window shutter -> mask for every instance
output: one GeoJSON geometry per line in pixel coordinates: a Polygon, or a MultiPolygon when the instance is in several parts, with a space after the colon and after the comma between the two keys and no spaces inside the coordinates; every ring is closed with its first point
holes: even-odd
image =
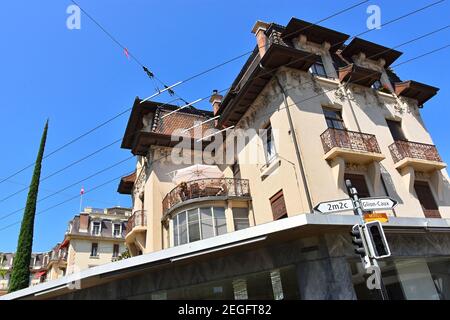
{"type": "Polygon", "coordinates": [[[428,183],[424,181],[415,181],[414,186],[418,199],[422,206],[423,211],[426,218],[441,218],[438,208],[428,183]]]}
{"type": "Polygon", "coordinates": [[[278,219],[287,217],[287,213],[286,206],[284,198],[283,191],[281,190],[273,196],[270,199],[272,209],[274,220],[278,220],[278,219]]]}

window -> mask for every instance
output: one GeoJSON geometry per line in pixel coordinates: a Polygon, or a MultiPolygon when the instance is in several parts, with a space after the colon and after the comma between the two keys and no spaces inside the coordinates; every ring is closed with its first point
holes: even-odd
{"type": "Polygon", "coordinates": [[[113,236],[116,237],[120,237],[121,233],[121,224],[115,223],[113,226],[113,236]]]}
{"type": "Polygon", "coordinates": [[[378,90],[382,88],[383,88],[383,86],[380,80],[376,80],[372,85],[372,88],[376,90],[378,90]]]}
{"type": "Polygon", "coordinates": [[[273,140],[273,134],[271,125],[270,124],[265,128],[265,132],[263,138],[265,143],[264,146],[265,158],[266,156],[266,161],[269,162],[275,157],[276,151],[275,153],[275,148],[273,140]]]}
{"type": "Polygon", "coordinates": [[[119,244],[114,244],[113,247],[113,257],[118,257],[119,255],[119,244]]]}
{"type": "Polygon", "coordinates": [[[98,244],[96,243],[92,243],[91,248],[91,252],[90,256],[93,257],[97,257],[98,255],[98,244]]]}
{"type": "Polygon", "coordinates": [[[92,233],[94,235],[100,235],[100,222],[93,222],[92,233]]]}
{"type": "Polygon", "coordinates": [[[227,232],[225,213],[225,208],[221,207],[205,207],[201,208],[196,208],[181,212],[172,218],[173,226],[172,235],[173,233],[174,246],[176,246],[224,234],[227,232]]]}
{"type": "Polygon", "coordinates": [[[318,58],[316,62],[311,66],[309,71],[313,74],[316,75],[324,77],[327,77],[326,71],[321,57],[319,55],[318,58]]]}
{"type": "Polygon", "coordinates": [[[232,209],[233,213],[233,217],[235,229],[236,231],[248,228],[250,226],[249,221],[249,217],[248,208],[234,208],[232,209]]]}
{"type": "Polygon", "coordinates": [[[350,180],[352,184],[352,185],[357,191],[360,198],[366,197],[370,197],[370,193],[365,179],[365,176],[361,174],[355,174],[345,173],[344,176],[344,181],[346,180],[350,180]]]}
{"type": "Polygon", "coordinates": [[[342,118],[341,111],[339,110],[327,108],[323,108],[323,112],[327,123],[328,128],[332,128],[336,129],[345,130],[345,126],[342,118]]]}
{"type": "Polygon", "coordinates": [[[283,192],[281,189],[280,191],[270,198],[270,201],[272,209],[274,220],[277,220],[288,217],[283,192]]]}
{"type": "Polygon", "coordinates": [[[430,188],[428,182],[424,181],[415,181],[414,186],[418,199],[422,207],[424,214],[426,218],[441,218],[438,208],[430,188]]]}
{"type": "Polygon", "coordinates": [[[401,122],[399,121],[390,120],[386,120],[388,126],[392,136],[395,141],[402,140],[406,140],[401,126],[401,122]]]}

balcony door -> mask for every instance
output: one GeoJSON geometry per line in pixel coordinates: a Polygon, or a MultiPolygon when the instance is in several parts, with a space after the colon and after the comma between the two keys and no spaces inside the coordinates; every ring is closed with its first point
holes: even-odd
{"type": "Polygon", "coordinates": [[[344,122],[342,118],[341,111],[339,110],[334,109],[330,108],[323,108],[323,111],[328,128],[343,130],[345,130],[345,127],[344,122]]]}
{"type": "Polygon", "coordinates": [[[406,138],[404,134],[401,126],[401,122],[399,121],[390,120],[386,120],[388,126],[394,141],[398,141],[401,140],[406,141],[406,138]]]}
{"type": "Polygon", "coordinates": [[[344,176],[344,181],[346,180],[350,180],[352,184],[352,185],[357,191],[360,198],[363,198],[370,197],[370,193],[366,182],[365,176],[361,174],[355,174],[345,173],[344,176]]]}
{"type": "Polygon", "coordinates": [[[439,212],[438,207],[432,193],[428,182],[424,181],[415,181],[414,186],[418,199],[421,204],[424,214],[426,218],[442,218],[439,212]]]}

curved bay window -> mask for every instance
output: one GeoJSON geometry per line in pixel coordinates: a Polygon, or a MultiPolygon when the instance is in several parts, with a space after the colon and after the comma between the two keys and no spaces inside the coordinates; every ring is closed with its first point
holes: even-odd
{"type": "Polygon", "coordinates": [[[183,211],[172,218],[173,224],[172,234],[173,238],[173,245],[176,246],[199,240],[227,233],[227,228],[224,207],[209,207],[196,208],[183,211]]]}

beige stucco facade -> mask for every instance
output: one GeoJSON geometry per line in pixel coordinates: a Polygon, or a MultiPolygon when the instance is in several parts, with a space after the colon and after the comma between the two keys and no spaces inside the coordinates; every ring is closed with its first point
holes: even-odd
{"type": "Polygon", "coordinates": [[[68,257],[67,261],[68,269],[68,274],[111,262],[113,258],[113,245],[118,244],[120,253],[125,252],[126,248],[123,240],[102,240],[95,238],[79,237],[81,238],[72,238],[68,250],[68,257]],[[98,254],[95,256],[91,256],[91,251],[92,243],[98,243],[98,254]]]}
{"type": "MultiPolygon", "coordinates": [[[[237,154],[230,162],[217,164],[227,178],[235,178],[232,166],[236,160],[239,166],[239,178],[248,179],[252,199],[240,202],[248,208],[250,225],[261,224],[274,220],[271,198],[282,190],[288,217],[315,211],[313,207],[321,202],[348,197],[344,179],[344,174],[356,174],[364,176],[370,196],[388,196],[399,202],[394,210],[382,210],[389,215],[399,217],[424,217],[424,211],[414,188],[415,181],[426,181],[430,188],[441,218],[450,219],[450,192],[449,181],[445,162],[416,158],[406,158],[400,161],[395,161],[389,147],[395,142],[386,120],[398,121],[407,140],[413,143],[424,144],[434,148],[432,139],[421,117],[417,100],[396,94],[396,89],[385,69],[386,62],[382,57],[372,61],[362,52],[351,57],[354,65],[380,73],[379,82],[388,90],[383,92],[371,87],[340,80],[339,70],[335,68],[329,43],[309,41],[308,35],[301,34],[292,40],[294,49],[320,56],[327,77],[287,66],[279,67],[234,126],[227,134],[236,134],[240,130],[246,134],[251,130],[255,133],[271,124],[276,156],[268,161],[249,162],[249,158],[265,159],[264,141],[259,134],[249,134],[247,141],[243,146],[237,148],[237,154]],[[335,147],[325,152],[321,136],[328,128],[323,109],[337,110],[341,114],[346,132],[353,132],[357,135],[375,135],[379,151],[373,152],[335,147]],[[292,118],[293,129],[289,124],[292,118]],[[294,144],[298,145],[298,153],[294,144]]],[[[155,145],[149,146],[147,156],[137,155],[136,179],[131,192],[133,200],[133,211],[144,210],[146,223],[131,230],[127,235],[127,244],[133,255],[161,250],[173,246],[171,216],[165,217],[163,210],[163,200],[170,191],[178,185],[171,180],[171,173],[193,164],[176,165],[170,158],[172,148],[155,145]]],[[[231,208],[233,201],[217,199],[216,204],[226,208],[227,231],[232,232],[234,227],[231,208]]],[[[177,212],[196,207],[211,205],[212,198],[177,207],[177,212]]],[[[151,124],[148,119],[141,119],[144,123],[143,131],[150,131],[151,124]]],[[[260,47],[259,54],[264,58],[265,51],[260,47]]],[[[217,100],[212,99],[214,112],[217,100]]],[[[354,214],[352,210],[339,214],[354,214]]],[[[261,34],[256,37],[261,41],[261,34]]],[[[225,142],[220,148],[225,149],[225,142]]]]}

